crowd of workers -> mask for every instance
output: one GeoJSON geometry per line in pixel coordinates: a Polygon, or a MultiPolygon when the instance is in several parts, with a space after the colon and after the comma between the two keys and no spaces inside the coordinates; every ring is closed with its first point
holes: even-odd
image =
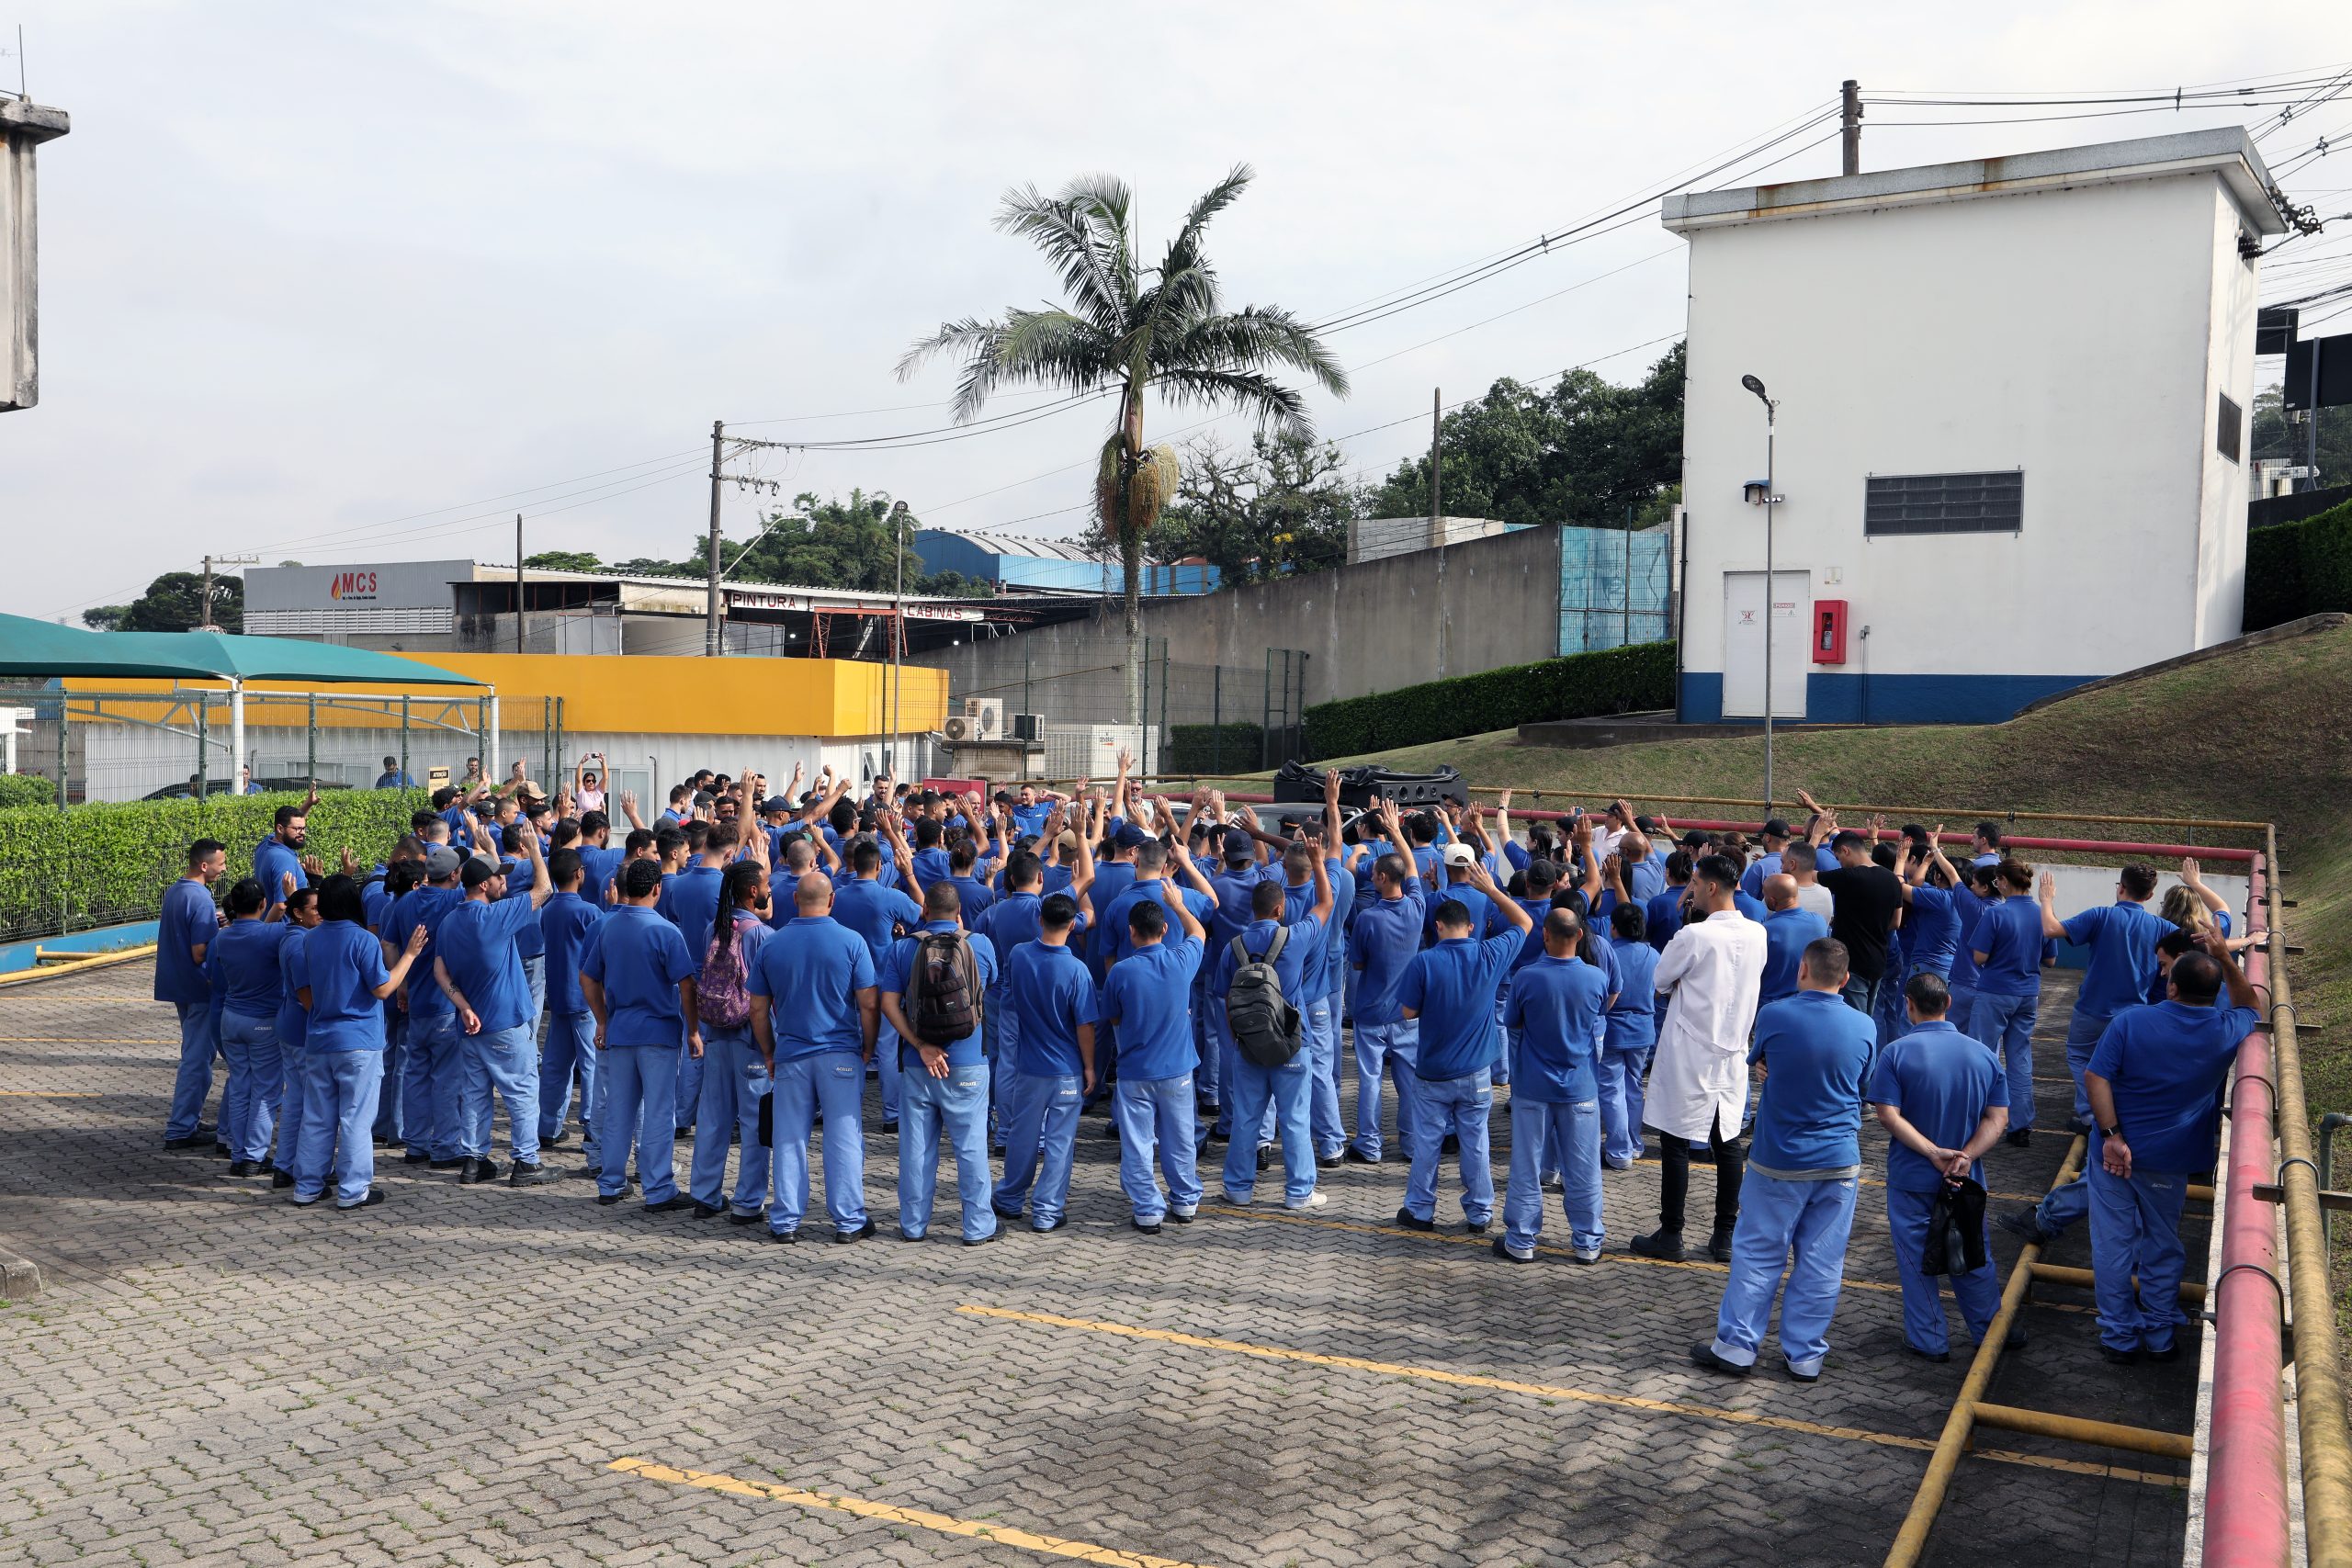
{"type": "Polygon", "coordinates": [[[730,1221],[776,1243],[797,1242],[813,1202],[809,1145],[819,1142],[825,1220],[839,1244],[876,1235],[864,1178],[868,1080],[898,1151],[897,1234],[929,1235],[942,1162],[951,1159],[963,1245],[1065,1224],[1082,1111],[1105,1107],[1132,1227],[1148,1235],[1195,1220],[1214,1176],[1225,1204],[1257,1201],[1260,1171],[1278,1167],[1285,1208],[1322,1207],[1319,1171],[1389,1161],[1383,1101],[1394,1095],[1405,1229],[1434,1229],[1448,1161],[1469,1233],[1495,1224],[1492,1104],[1507,1089],[1510,1141],[1495,1258],[1532,1264],[1556,1190],[1573,1263],[1604,1255],[1603,1173],[1657,1157],[1660,1212],[1631,1250],[1680,1260],[1691,1164],[1714,1168],[1710,1255],[1730,1269],[1714,1331],[1691,1359],[1728,1376],[1753,1370],[1777,1299],[1787,1375],[1821,1376],[1855,1213],[1866,1111],[1887,1133],[1886,1217],[1901,1281],[1906,1349],[1937,1361],[1951,1353],[1940,1281],[1979,1339],[1997,1312],[1982,1156],[2033,1135],[2032,1032],[2054,941],[2088,952],[2066,1039],[2075,1129],[2091,1134],[2086,1175],[2000,1224],[2039,1241],[2088,1218],[2103,1352],[2116,1361],[2177,1357],[2186,1187],[2212,1166],[2227,1064],[2256,1020],[2223,904],[2189,861],[2159,910],[2153,868],[2123,866],[2114,901],[2061,919],[2052,881],[2004,852],[1999,827],[1980,822],[1964,863],[1946,858],[1941,827],[1846,826],[1806,796],[1803,826],[1773,819],[1757,836],[1675,829],[1630,806],[1513,828],[1509,805],[1344,810],[1335,771],[1321,803],[1261,815],[1204,791],[1180,807],[1136,788],[1124,761],[1109,789],[935,792],[893,783],[695,775],[651,821],[584,769],[550,796],[521,775],[495,787],[477,772],[436,793],[378,867],[328,870],[306,852],[306,807],[287,806],[224,898],[225,845],[198,840],[162,908],[153,994],[177,1010],[182,1052],[164,1145],[224,1156],[232,1177],[270,1179],[293,1204],[355,1212],[383,1201],[376,1150],[466,1183],[547,1184],[574,1126],[598,1201],[730,1221]],[[217,1058],[228,1066],[215,1124],[202,1124],[217,1058]],[[1351,1119],[1340,1098],[1343,1038],[1357,1067],[1351,1119]]]}

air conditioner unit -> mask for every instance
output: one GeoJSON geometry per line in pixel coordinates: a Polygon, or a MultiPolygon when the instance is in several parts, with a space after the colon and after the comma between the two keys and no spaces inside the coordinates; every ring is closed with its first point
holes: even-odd
{"type": "Polygon", "coordinates": [[[978,738],[975,720],[967,715],[952,715],[945,717],[942,723],[941,733],[944,740],[950,743],[969,742],[978,738]]]}
{"type": "Polygon", "coordinates": [[[1012,720],[1013,739],[1024,741],[1041,740],[1043,734],[1043,716],[1035,714],[1015,714],[1012,720]]]}
{"type": "Polygon", "coordinates": [[[967,697],[964,715],[972,727],[971,739],[999,739],[1003,734],[1004,705],[1001,699],[967,697]]]}

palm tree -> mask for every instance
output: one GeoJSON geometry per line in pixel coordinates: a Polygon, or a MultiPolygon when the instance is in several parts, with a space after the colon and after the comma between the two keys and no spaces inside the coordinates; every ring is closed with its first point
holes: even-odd
{"type": "Polygon", "coordinates": [[[1107,175],[1080,175],[1050,198],[1032,186],[1008,190],[995,225],[1032,242],[1059,272],[1069,308],[1008,309],[999,321],[953,321],[910,347],[897,367],[903,380],[941,352],[960,355],[964,361],[953,410],[957,423],[974,418],[999,386],[1058,386],[1075,398],[1114,389],[1118,396],[1117,423],[1100,451],[1093,500],[1105,532],[1119,542],[1124,575],[1128,722],[1140,722],[1139,602],[1144,536],[1175,491],[1180,465],[1172,446],[1144,445],[1145,392],[1154,387],[1170,405],[1232,408],[1255,413],[1260,427],[1310,440],[1313,431],[1300,394],[1266,373],[1275,366],[1300,371],[1337,396],[1348,392],[1346,374],[1309,325],[1279,307],[1224,310],[1220,282],[1202,246],[1205,228],[1254,178],[1245,163],[1195,200],[1157,268],[1139,267],[1130,221],[1132,194],[1125,183],[1107,175]]]}

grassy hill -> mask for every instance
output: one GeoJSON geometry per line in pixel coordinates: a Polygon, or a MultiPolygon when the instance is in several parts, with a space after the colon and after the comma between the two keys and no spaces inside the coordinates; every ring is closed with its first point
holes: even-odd
{"type": "MultiPolygon", "coordinates": [[[[2301,1016],[2333,1026],[2302,1035],[2311,1110],[2352,1110],[2352,626],[2335,627],[2084,693],[1996,727],[1892,727],[1782,734],[1775,743],[1776,795],[1785,803],[1800,786],[1825,801],[1947,808],[1950,826],[2009,810],[2081,810],[2120,815],[2275,821],[2288,894],[2299,906],[2287,916],[2290,937],[2306,947],[2290,970],[2301,1016]]],[[[1510,730],[1360,758],[1413,771],[1452,762],[1473,784],[1647,800],[1668,795],[1759,797],[1762,790],[1761,737],[1661,742],[1581,751],[1521,744],[1510,730]]],[[[2067,836],[2064,823],[2020,825],[2020,832],[2067,836]]],[[[2255,838],[2212,834],[2201,841],[2256,847],[2255,838]]],[[[2132,836],[2176,841],[2179,830],[2153,829],[2132,836]]],[[[2084,827],[2086,836],[2120,837],[2120,829],[2084,827]]],[[[1689,807],[1688,816],[1718,815],[1727,808],[1689,807]]]]}

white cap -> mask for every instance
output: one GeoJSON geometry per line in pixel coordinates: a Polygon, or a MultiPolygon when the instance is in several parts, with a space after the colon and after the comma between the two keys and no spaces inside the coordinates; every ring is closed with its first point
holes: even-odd
{"type": "Polygon", "coordinates": [[[1476,863],[1477,856],[1468,845],[1459,842],[1453,842],[1446,845],[1442,852],[1442,863],[1449,867],[1468,867],[1476,863]]]}

